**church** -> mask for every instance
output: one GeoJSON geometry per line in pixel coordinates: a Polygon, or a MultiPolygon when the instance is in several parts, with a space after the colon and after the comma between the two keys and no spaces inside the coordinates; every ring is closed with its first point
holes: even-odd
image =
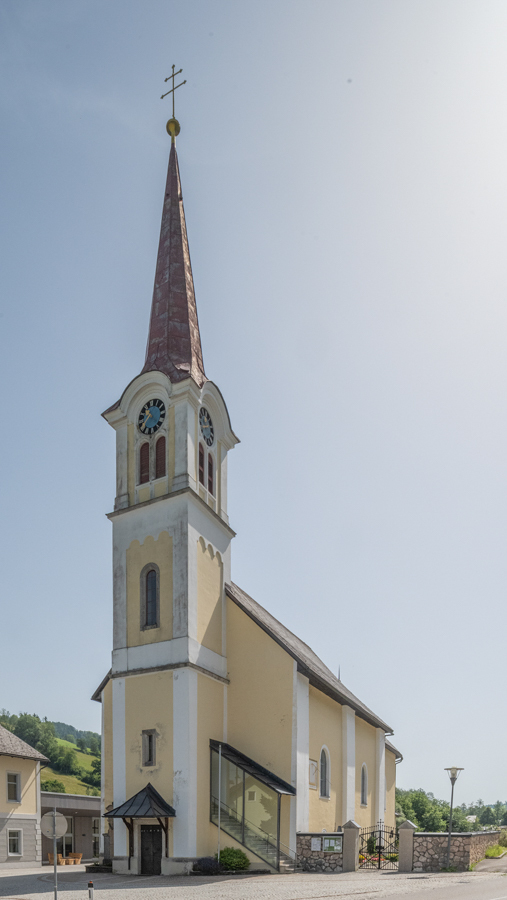
{"type": "Polygon", "coordinates": [[[267,609],[231,580],[231,546],[235,533],[230,524],[227,497],[228,456],[238,442],[222,392],[205,374],[175,140],[181,128],[174,117],[166,124],[171,141],[145,364],[117,401],[102,414],[116,433],[116,497],[110,517],[113,530],[113,643],[111,668],[92,698],[102,704],[102,815],[101,856],[112,859],[113,872],[135,874],[188,872],[196,858],[214,855],[221,846],[240,847],[255,867],[281,872],[294,861],[298,833],[336,833],[351,819],[364,828],[380,821],[395,825],[395,769],[402,756],[386,738],[393,733],[389,725],[348,690],[305,643],[274,618],[267,609]]]}

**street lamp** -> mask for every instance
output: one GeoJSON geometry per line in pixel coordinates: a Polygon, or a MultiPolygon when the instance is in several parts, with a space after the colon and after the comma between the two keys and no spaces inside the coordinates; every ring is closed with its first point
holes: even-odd
{"type": "Polygon", "coordinates": [[[453,805],[453,800],[454,786],[459,775],[463,768],[451,767],[444,770],[448,772],[452,787],[451,790],[451,798],[450,811],[449,826],[447,852],[447,869],[449,869],[450,865],[451,835],[452,831],[453,805]]]}

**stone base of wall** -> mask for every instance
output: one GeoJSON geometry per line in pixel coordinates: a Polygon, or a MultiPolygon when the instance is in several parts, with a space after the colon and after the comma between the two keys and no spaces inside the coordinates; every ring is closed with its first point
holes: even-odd
{"type": "Polygon", "coordinates": [[[342,832],[338,835],[327,833],[301,833],[297,835],[297,858],[298,866],[305,871],[311,871],[327,873],[338,873],[343,871],[343,852],[332,852],[321,850],[312,849],[312,840],[321,840],[321,846],[323,846],[323,838],[343,837],[342,832]]]}
{"type": "MultiPolygon", "coordinates": [[[[451,834],[451,849],[449,866],[459,871],[464,871],[484,857],[487,848],[497,843],[500,831],[489,832],[455,833],[451,834]]],[[[420,872],[437,872],[447,867],[447,855],[448,835],[444,833],[415,833],[413,848],[413,871],[420,872]]]]}

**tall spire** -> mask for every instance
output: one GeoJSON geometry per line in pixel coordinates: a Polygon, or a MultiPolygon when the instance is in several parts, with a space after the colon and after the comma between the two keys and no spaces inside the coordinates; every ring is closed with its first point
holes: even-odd
{"type": "Polygon", "coordinates": [[[179,125],[173,117],[167,124],[167,129],[171,136],[171,146],[161,228],[145,364],[142,373],[157,370],[165,373],[174,384],[191,376],[200,388],[207,379],[204,370],[194,289],[175,141],[175,136],[179,131],[179,125]]]}

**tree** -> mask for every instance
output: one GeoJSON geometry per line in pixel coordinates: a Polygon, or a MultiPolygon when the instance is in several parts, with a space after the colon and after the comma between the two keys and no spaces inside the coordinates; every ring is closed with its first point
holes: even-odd
{"type": "Polygon", "coordinates": [[[490,806],[485,806],[482,811],[479,818],[482,825],[495,825],[495,814],[490,806]]]}
{"type": "Polygon", "coordinates": [[[76,742],[77,748],[83,752],[87,752],[87,744],[85,738],[81,737],[79,737],[76,742]]]}
{"type": "Polygon", "coordinates": [[[75,751],[71,748],[65,748],[61,753],[58,760],[58,768],[62,773],[67,774],[81,775],[81,768],[78,763],[75,751]]]}
{"type": "Polygon", "coordinates": [[[97,737],[93,736],[90,740],[89,745],[90,750],[93,755],[100,755],[101,749],[100,742],[97,737]]]}
{"type": "Polygon", "coordinates": [[[65,787],[63,783],[56,779],[48,779],[50,780],[41,781],[41,791],[44,791],[60,793],[66,793],[65,787]]]}
{"type": "Polygon", "coordinates": [[[22,713],[18,719],[14,730],[14,734],[30,745],[33,748],[37,749],[37,744],[41,736],[41,719],[35,714],[22,713]]]}

